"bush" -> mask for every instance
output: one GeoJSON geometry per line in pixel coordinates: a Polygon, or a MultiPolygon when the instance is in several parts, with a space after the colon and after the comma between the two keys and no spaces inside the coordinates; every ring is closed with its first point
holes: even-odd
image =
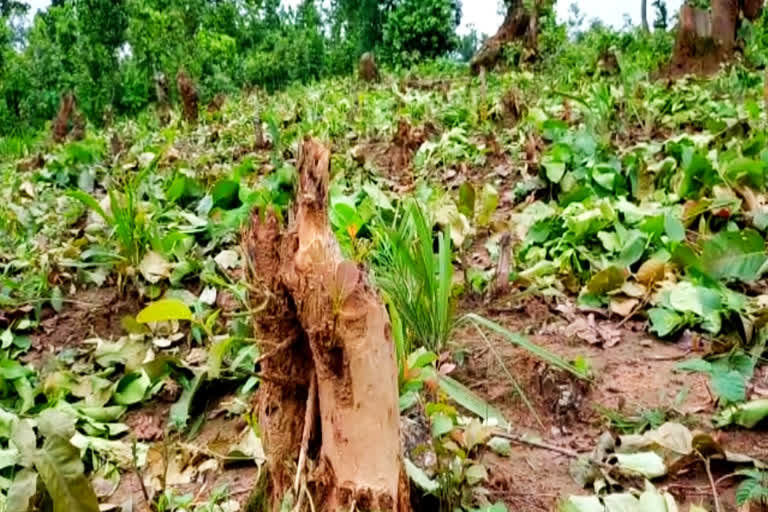
{"type": "Polygon", "coordinates": [[[458,48],[459,42],[456,32],[461,16],[460,2],[454,0],[402,0],[389,12],[383,27],[383,35],[382,52],[387,60],[397,65],[409,65],[420,59],[430,59],[444,55],[458,48]]]}

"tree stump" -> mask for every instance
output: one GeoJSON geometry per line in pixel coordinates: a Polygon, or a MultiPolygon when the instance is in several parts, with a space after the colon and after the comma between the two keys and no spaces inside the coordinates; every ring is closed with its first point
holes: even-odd
{"type": "Polygon", "coordinates": [[[516,41],[522,41],[526,48],[536,50],[538,43],[538,9],[530,12],[526,9],[523,0],[510,0],[504,21],[496,34],[485,41],[470,62],[472,74],[479,74],[481,69],[492,70],[497,64],[503,55],[503,48],[509,43],[516,41]]]}
{"type": "Polygon", "coordinates": [[[154,77],[154,81],[156,98],[156,112],[160,126],[165,126],[169,123],[171,118],[170,105],[170,91],[167,78],[165,74],[161,72],[157,72],[154,77]]]}
{"type": "Polygon", "coordinates": [[[191,124],[196,124],[198,119],[199,109],[198,103],[199,99],[198,93],[194,83],[184,70],[180,70],[177,75],[177,85],[182,101],[183,116],[186,121],[191,124]]]}
{"type": "Polygon", "coordinates": [[[379,81],[380,77],[377,65],[373,54],[369,52],[365,52],[360,58],[358,67],[360,80],[370,83],[377,82],[379,81]]]}
{"type": "Polygon", "coordinates": [[[357,510],[410,511],[408,480],[403,469],[400,449],[397,368],[387,312],[360,265],[344,260],[327,218],[330,151],[316,141],[306,140],[302,145],[299,158],[299,192],[288,225],[283,227],[274,212],[253,214],[251,226],[244,233],[243,242],[249,263],[249,279],[254,289],[252,301],[260,309],[254,318],[262,349],[261,380],[258,403],[260,423],[270,473],[268,487],[271,510],[278,511],[284,497],[290,493],[302,500],[300,489],[305,488],[319,511],[357,510]]]}
{"type": "Polygon", "coordinates": [[[670,76],[679,76],[687,74],[712,74],[718,71],[723,63],[731,59],[737,46],[737,33],[741,15],[752,20],[760,15],[765,0],[712,0],[711,12],[696,8],[688,4],[683,5],[680,12],[677,39],[672,59],[665,73],[670,76]]]}
{"type": "Polygon", "coordinates": [[[76,109],[76,102],[74,94],[71,92],[66,92],[61,97],[59,110],[52,126],[52,133],[54,141],[58,143],[64,142],[70,132],[70,121],[71,121],[76,109]]]}

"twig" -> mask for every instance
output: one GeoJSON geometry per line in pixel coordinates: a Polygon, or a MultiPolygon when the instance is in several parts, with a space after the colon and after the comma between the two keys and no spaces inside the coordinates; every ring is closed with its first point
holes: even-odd
{"type": "Polygon", "coordinates": [[[581,455],[576,451],[542,442],[526,439],[520,436],[503,432],[495,431],[492,436],[498,437],[519,443],[529,445],[537,448],[549,450],[573,458],[577,458],[581,455]]]}
{"type": "Polygon", "coordinates": [[[511,382],[516,391],[523,401],[540,426],[544,429],[544,425],[540,417],[517,381],[509,371],[506,366],[503,360],[496,350],[494,350],[490,341],[482,330],[477,324],[473,323],[480,336],[486,343],[489,350],[494,356],[497,361],[500,365],[503,371],[511,382]]]}
{"type": "Polygon", "coordinates": [[[716,512],[722,512],[722,509],[719,500],[716,486],[711,470],[711,462],[709,457],[705,458],[704,457],[705,467],[710,484],[715,505],[716,512]]]}
{"type": "Polygon", "coordinates": [[[651,290],[649,289],[641,300],[630,313],[630,314],[625,317],[617,324],[616,329],[620,328],[630,319],[635,316],[639,311],[645,307],[650,299],[651,295],[651,290]]]}
{"type": "Polygon", "coordinates": [[[305,414],[302,437],[301,447],[299,457],[297,470],[294,481],[294,494],[299,494],[301,477],[303,473],[306,462],[306,456],[310,437],[315,416],[315,410],[317,390],[317,381],[315,373],[313,369],[310,375],[310,383],[305,414]]]}
{"type": "Polygon", "coordinates": [[[137,443],[134,437],[132,445],[132,468],[137,478],[138,478],[143,496],[148,507],[154,508],[150,498],[144,482],[138,469],[137,462],[137,443]]]}
{"type": "Polygon", "coordinates": [[[314,502],[311,494],[308,489],[305,481],[302,486],[303,490],[307,497],[311,512],[316,512],[316,510],[314,502]]]}

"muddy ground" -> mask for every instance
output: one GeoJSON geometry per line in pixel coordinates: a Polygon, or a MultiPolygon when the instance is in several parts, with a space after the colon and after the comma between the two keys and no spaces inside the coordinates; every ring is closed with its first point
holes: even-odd
{"type": "MultiPolygon", "coordinates": [[[[600,434],[612,428],[601,408],[633,416],[650,409],[664,410],[669,420],[680,421],[695,430],[711,431],[710,418],[716,409],[706,376],[675,371],[678,361],[697,356],[695,343],[686,335],[676,342],[661,341],[646,333],[643,320],[623,322],[594,311],[579,311],[568,300],[535,298],[507,300],[502,297],[490,303],[480,298],[467,298],[461,306],[462,312],[476,312],[496,321],[513,331],[526,333],[534,342],[566,358],[586,357],[596,377],[587,385],[552,369],[497,336],[481,337],[473,327],[463,327],[455,333],[453,351],[463,353],[463,363],[451,374],[502,411],[517,433],[534,434],[548,444],[581,452],[590,452],[600,434]],[[539,420],[533,416],[517,394],[508,374],[514,376],[533,404],[539,420]]],[[[215,489],[227,486],[229,498],[245,506],[260,472],[251,463],[230,463],[223,460],[194,471],[183,471],[223,452],[240,438],[248,427],[243,418],[252,404],[234,404],[233,389],[224,386],[205,390],[195,414],[205,417],[194,434],[166,439],[168,411],[174,395],[129,411],[124,420],[138,439],[152,444],[150,459],[177,457],[181,475],[173,486],[181,493],[191,493],[202,504],[215,489]],[[166,456],[165,450],[180,443],[186,449],[166,456]]],[[[504,458],[488,453],[483,457],[491,475],[487,488],[513,510],[533,512],[554,510],[559,498],[582,492],[568,474],[570,458],[550,450],[515,444],[511,457],[504,458]]],[[[137,312],[136,302],[109,288],[82,293],[58,315],[50,314],[33,340],[30,362],[44,367],[46,359],[63,349],[71,349],[91,337],[115,338],[120,334],[119,320],[123,315],[137,312]]],[[[677,477],[655,482],[674,494],[681,503],[698,504],[714,510],[711,490],[703,467],[694,467],[677,477]]],[[[718,438],[728,451],[740,452],[764,460],[768,459],[768,438],[765,431],[734,430],[721,431],[718,438]]],[[[108,501],[116,505],[132,502],[134,511],[147,510],[137,472],[127,471],[108,501]]],[[[717,487],[724,510],[736,512],[734,493],[737,481],[727,477],[717,487]]],[[[715,480],[734,471],[734,466],[713,465],[715,480]]],[[[757,375],[768,385],[768,372],[757,375]]]]}

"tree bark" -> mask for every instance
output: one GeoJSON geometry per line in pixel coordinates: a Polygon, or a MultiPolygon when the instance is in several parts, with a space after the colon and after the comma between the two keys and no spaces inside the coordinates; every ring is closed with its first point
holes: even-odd
{"type": "Polygon", "coordinates": [[[244,247],[249,257],[255,304],[262,308],[254,318],[262,343],[262,373],[265,377],[259,392],[259,414],[270,475],[269,495],[273,510],[279,510],[283,496],[297,489],[296,482],[304,481],[318,511],[357,510],[410,511],[408,480],[403,469],[400,449],[397,368],[387,312],[361,266],[344,259],[329,224],[327,213],[330,151],[318,143],[307,139],[302,146],[299,161],[299,189],[289,225],[282,229],[275,213],[268,213],[265,220],[255,211],[250,228],[244,234],[244,247]],[[315,375],[317,380],[317,404],[307,402],[315,375]],[[307,474],[296,480],[296,466],[301,470],[306,459],[307,474]]]}
{"type": "Polygon", "coordinates": [[[647,0],[641,0],[641,18],[642,28],[645,32],[649,32],[650,30],[648,22],[647,9],[647,0]]]}
{"type": "Polygon", "coordinates": [[[673,76],[689,74],[711,74],[718,71],[722,63],[727,62],[733,55],[737,47],[737,33],[741,15],[748,19],[755,20],[760,14],[765,0],[712,0],[711,13],[686,4],[682,6],[680,13],[677,39],[674,53],[666,74],[673,76]]]}
{"type": "MultiPolygon", "coordinates": [[[[522,41],[526,48],[536,50],[538,37],[538,9],[534,8],[535,14],[528,12],[524,5],[523,0],[509,0],[505,19],[495,35],[485,41],[473,58],[470,64],[473,74],[478,74],[481,68],[488,70],[493,69],[503,55],[503,50],[505,45],[514,41],[522,41]]],[[[538,0],[534,5],[538,7],[538,0]]]]}

